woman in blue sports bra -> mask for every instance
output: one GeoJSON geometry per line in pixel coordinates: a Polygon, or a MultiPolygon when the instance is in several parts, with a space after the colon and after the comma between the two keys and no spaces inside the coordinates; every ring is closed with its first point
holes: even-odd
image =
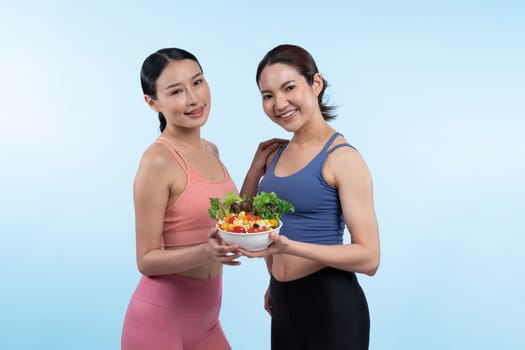
{"type": "MultiPolygon", "coordinates": [[[[270,273],[270,284],[265,296],[265,308],[272,317],[271,332],[271,350],[331,350],[368,349],[370,322],[367,300],[356,277],[356,273],[373,276],[379,267],[380,251],[378,227],[374,206],[372,180],[365,162],[358,151],[347,143],[343,135],[335,131],[327,122],[334,118],[333,107],[323,104],[323,96],[328,82],[320,75],[313,57],[303,48],[293,45],[280,45],[269,51],[257,66],[256,80],[262,96],[263,109],[272,121],[293,134],[291,140],[272,152],[265,163],[258,158],[254,160],[242,186],[241,193],[252,196],[259,192],[274,192],[281,198],[293,204],[296,210],[281,217],[284,224],[279,234],[272,235],[274,242],[268,249],[257,252],[242,251],[244,255],[250,257],[264,256],[270,273]],[[345,226],[350,234],[350,244],[342,244],[345,226]]],[[[275,139],[259,144],[258,152],[274,145],[275,139]]]]}

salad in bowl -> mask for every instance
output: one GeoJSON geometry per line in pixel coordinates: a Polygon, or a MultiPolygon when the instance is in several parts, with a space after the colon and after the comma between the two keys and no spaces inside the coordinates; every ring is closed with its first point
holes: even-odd
{"type": "Polygon", "coordinates": [[[209,215],[217,221],[217,228],[222,238],[225,242],[230,244],[237,243],[243,248],[252,251],[262,250],[273,242],[269,237],[271,232],[278,232],[283,224],[280,219],[285,213],[295,211],[292,204],[279,198],[274,192],[262,192],[254,197],[240,196],[234,191],[228,193],[222,198],[210,198],[210,207],[208,210],[209,215]]]}

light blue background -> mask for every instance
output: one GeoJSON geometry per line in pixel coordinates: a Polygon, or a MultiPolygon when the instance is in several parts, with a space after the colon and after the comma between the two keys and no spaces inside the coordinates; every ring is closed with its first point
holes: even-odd
{"type": "MultiPolygon", "coordinates": [[[[202,135],[218,144],[224,161],[239,187],[258,142],[274,136],[290,137],[264,116],[254,78],[256,65],[267,50],[280,43],[296,43],[310,50],[330,85],[326,94],[338,108],[339,117],[333,124],[364,154],[373,176],[382,247],[382,263],[376,277],[359,276],[369,302],[371,317],[371,349],[525,349],[524,320],[525,270],[523,260],[524,231],[525,159],[525,5],[520,1],[258,1],[128,1],[124,2],[0,1],[0,165],[0,265],[2,272],[0,295],[0,346],[4,349],[118,349],[123,318],[131,294],[139,278],[134,257],[134,223],[131,188],[141,154],[159,133],[155,114],[143,103],[139,80],[139,67],[146,56],[161,47],[180,46],[198,55],[212,90],[213,111],[202,135]]],[[[268,279],[263,260],[242,259],[242,266],[225,268],[222,323],[234,349],[269,349],[269,318],[261,307],[268,279]]]]}

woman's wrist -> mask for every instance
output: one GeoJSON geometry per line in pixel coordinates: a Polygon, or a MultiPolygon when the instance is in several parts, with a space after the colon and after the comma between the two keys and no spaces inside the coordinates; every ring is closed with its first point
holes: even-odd
{"type": "Polygon", "coordinates": [[[202,243],[200,246],[202,250],[202,255],[205,256],[207,262],[216,260],[215,259],[214,251],[212,246],[210,245],[209,240],[208,242],[202,243]]]}
{"type": "Polygon", "coordinates": [[[260,169],[250,168],[247,173],[246,178],[250,180],[258,183],[258,182],[260,179],[264,174],[264,169],[260,169]]]}
{"type": "Polygon", "coordinates": [[[294,251],[295,245],[297,242],[289,239],[288,238],[283,236],[283,242],[280,243],[283,244],[283,248],[278,252],[275,254],[286,254],[293,255],[294,251]]]}

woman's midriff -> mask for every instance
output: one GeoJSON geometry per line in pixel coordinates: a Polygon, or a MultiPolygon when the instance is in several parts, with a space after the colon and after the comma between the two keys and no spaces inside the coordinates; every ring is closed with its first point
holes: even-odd
{"type": "MultiPolygon", "coordinates": [[[[188,278],[200,280],[206,280],[213,279],[220,276],[222,272],[222,263],[218,262],[210,262],[192,269],[177,273],[177,275],[188,278]]],[[[171,250],[182,249],[186,247],[165,247],[164,249],[171,250]]]]}
{"type": "Polygon", "coordinates": [[[307,276],[327,266],[308,259],[284,254],[273,254],[272,270],[272,274],[275,279],[281,282],[285,282],[290,281],[307,276]]]}

